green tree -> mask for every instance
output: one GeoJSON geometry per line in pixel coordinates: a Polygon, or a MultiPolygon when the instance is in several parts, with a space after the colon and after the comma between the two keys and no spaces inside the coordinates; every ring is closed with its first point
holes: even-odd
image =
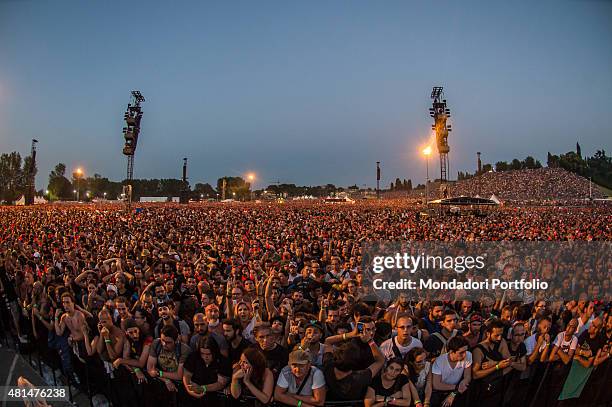
{"type": "Polygon", "coordinates": [[[71,183],[65,176],[66,166],[62,163],[58,163],[52,171],[50,172],[48,185],[47,189],[49,190],[49,196],[51,200],[64,199],[69,199],[73,196],[71,183]]]}
{"type": "Polygon", "coordinates": [[[0,156],[0,201],[11,204],[18,199],[23,194],[25,185],[25,180],[22,167],[22,160],[20,154],[17,152],[13,152],[9,154],[5,153],[0,156]]]}
{"type": "Polygon", "coordinates": [[[506,171],[509,170],[509,166],[507,162],[505,161],[498,161],[495,165],[495,170],[498,172],[506,171]]]}

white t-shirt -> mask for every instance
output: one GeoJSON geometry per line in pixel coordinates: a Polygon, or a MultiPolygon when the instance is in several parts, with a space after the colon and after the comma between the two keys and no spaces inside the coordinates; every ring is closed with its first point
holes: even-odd
{"type": "MultiPolygon", "coordinates": [[[[318,389],[325,386],[325,380],[323,372],[312,365],[309,375],[306,379],[307,380],[300,393],[301,396],[313,396],[313,390],[318,389]]],[[[296,394],[299,387],[296,383],[295,378],[291,370],[290,366],[285,366],[281,371],[278,378],[277,385],[282,388],[287,390],[288,394],[296,394]]]]}
{"type": "Polygon", "coordinates": [[[557,335],[557,336],[554,342],[555,346],[559,347],[560,351],[562,351],[565,353],[569,353],[570,350],[575,350],[577,347],[578,339],[574,334],[569,341],[565,341],[565,334],[566,333],[562,332],[557,335]]]}
{"type": "Polygon", "coordinates": [[[446,384],[457,385],[462,380],[464,369],[472,367],[472,356],[471,352],[467,351],[465,359],[457,363],[455,367],[451,368],[448,357],[449,353],[445,353],[436,358],[432,366],[432,373],[441,376],[441,381],[446,384]]]}
{"type": "Polygon", "coordinates": [[[396,356],[393,349],[393,343],[394,341],[401,354],[403,358],[412,348],[419,347],[423,348],[422,342],[418,339],[413,337],[408,345],[409,346],[401,346],[397,341],[397,337],[393,337],[384,341],[379,348],[388,361],[396,356]]]}

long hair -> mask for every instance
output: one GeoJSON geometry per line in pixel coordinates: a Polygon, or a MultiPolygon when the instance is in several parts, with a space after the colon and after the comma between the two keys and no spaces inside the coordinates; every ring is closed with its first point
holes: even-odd
{"type": "Polygon", "coordinates": [[[264,355],[261,351],[253,347],[251,347],[244,350],[243,354],[250,364],[251,364],[252,368],[251,380],[256,387],[261,390],[263,386],[264,375],[266,367],[266,359],[264,355]]]}
{"type": "Polygon", "coordinates": [[[415,347],[408,352],[406,356],[406,364],[408,371],[409,377],[413,382],[417,381],[419,374],[414,367],[416,359],[419,355],[427,353],[424,349],[419,347],[415,347]]]}

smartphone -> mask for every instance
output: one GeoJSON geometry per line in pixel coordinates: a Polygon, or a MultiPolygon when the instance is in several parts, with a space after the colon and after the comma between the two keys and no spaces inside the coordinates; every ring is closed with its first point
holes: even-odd
{"type": "Polygon", "coordinates": [[[360,335],[361,334],[363,333],[364,323],[360,322],[358,322],[357,325],[357,331],[360,335]]]}

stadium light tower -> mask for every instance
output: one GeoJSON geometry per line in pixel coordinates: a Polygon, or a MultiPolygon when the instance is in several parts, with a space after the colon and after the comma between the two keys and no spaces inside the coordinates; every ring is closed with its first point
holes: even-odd
{"type": "Polygon", "coordinates": [[[447,107],[446,101],[444,98],[443,87],[433,87],[431,98],[433,101],[432,107],[429,108],[430,116],[435,120],[431,130],[435,130],[437,148],[440,158],[440,179],[442,184],[448,182],[449,164],[448,155],[450,151],[448,140],[449,133],[452,129],[450,124],[447,124],[447,120],[450,116],[450,111],[447,107]]]}
{"type": "Polygon", "coordinates": [[[35,139],[32,139],[31,148],[31,152],[29,166],[27,169],[26,179],[27,183],[26,182],[27,187],[24,194],[24,205],[34,205],[35,189],[35,182],[36,160],[36,145],[39,141],[35,139]]]}
{"type": "Polygon", "coordinates": [[[141,109],[140,104],[146,100],[139,91],[135,90],[131,92],[132,97],[123,116],[126,123],[126,127],[123,128],[123,132],[125,140],[125,144],[123,150],[123,154],[127,156],[127,182],[124,188],[124,193],[126,197],[126,205],[128,212],[131,206],[134,157],[140,132],[140,125],[143,113],[141,109]]]}

